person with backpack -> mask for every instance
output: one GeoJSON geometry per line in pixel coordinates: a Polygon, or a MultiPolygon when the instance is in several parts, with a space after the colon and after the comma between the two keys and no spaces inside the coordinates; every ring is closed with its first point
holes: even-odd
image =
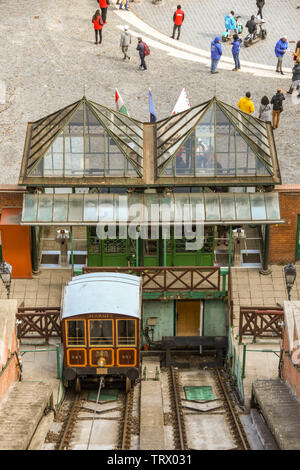
{"type": "Polygon", "coordinates": [[[276,72],[281,73],[283,76],[284,74],[282,68],[283,57],[286,52],[288,48],[288,43],[287,36],[283,36],[276,44],[275,49],[275,54],[278,60],[276,70],[276,72]]]}
{"type": "Polygon", "coordinates": [[[226,31],[235,31],[236,33],[238,32],[237,29],[236,21],[234,15],[234,11],[231,11],[230,14],[225,16],[225,27],[226,31]]]}
{"type": "Polygon", "coordinates": [[[282,103],[285,98],[281,89],[277,89],[277,93],[273,96],[271,100],[271,104],[273,105],[273,129],[279,128],[278,127],[282,110],[283,112],[283,107],[282,103]]]}
{"type": "Polygon", "coordinates": [[[122,10],[123,8],[123,4],[125,8],[125,10],[129,11],[127,10],[129,10],[128,5],[128,1],[130,0],[121,0],[119,9],[122,10]]]}
{"type": "Polygon", "coordinates": [[[259,119],[260,119],[266,122],[271,122],[272,116],[271,112],[272,110],[269,100],[267,96],[263,96],[261,100],[261,103],[259,109],[259,119]]]}
{"type": "Polygon", "coordinates": [[[99,35],[99,44],[103,43],[102,42],[102,29],[104,25],[104,23],[101,17],[100,11],[98,8],[92,18],[92,23],[94,24],[95,38],[95,44],[98,44],[98,33],[99,35]]]}
{"type": "Polygon", "coordinates": [[[232,54],[234,59],[235,67],[235,68],[231,70],[235,71],[238,71],[240,68],[240,62],[239,58],[240,48],[242,40],[238,37],[238,34],[234,34],[233,38],[234,40],[232,44],[231,42],[232,48],[232,54]]]}
{"type": "Polygon", "coordinates": [[[217,69],[218,63],[223,53],[222,48],[220,41],[220,37],[216,37],[211,43],[211,72],[212,74],[219,73],[216,69],[217,69]]]}
{"type": "Polygon", "coordinates": [[[140,70],[147,70],[147,67],[145,61],[145,56],[150,55],[150,50],[146,43],[143,42],[141,37],[138,37],[138,41],[137,50],[139,51],[139,55],[141,60],[141,63],[139,67],[140,70]]]}
{"type": "Polygon", "coordinates": [[[101,11],[102,17],[104,24],[107,24],[106,20],[107,16],[107,10],[109,3],[110,5],[110,0],[98,0],[101,11]]]}
{"type": "Polygon", "coordinates": [[[177,9],[174,14],[173,17],[174,26],[173,27],[173,33],[171,37],[171,38],[175,39],[175,35],[177,29],[178,31],[177,36],[177,40],[179,40],[181,27],[184,20],[184,13],[182,9],[181,10],[181,5],[177,5],[177,9]]]}
{"type": "Polygon", "coordinates": [[[120,46],[124,55],[123,60],[126,60],[127,57],[129,61],[130,60],[130,56],[127,55],[128,50],[129,46],[131,43],[131,36],[128,30],[128,26],[127,25],[123,27],[123,32],[121,33],[120,46]]]}

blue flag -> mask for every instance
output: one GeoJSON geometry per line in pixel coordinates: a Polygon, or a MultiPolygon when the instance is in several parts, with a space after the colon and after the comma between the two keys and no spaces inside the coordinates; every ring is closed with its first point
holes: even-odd
{"type": "Polygon", "coordinates": [[[149,87],[149,106],[150,118],[150,122],[155,122],[157,119],[157,117],[153,101],[152,96],[151,90],[149,87]]]}

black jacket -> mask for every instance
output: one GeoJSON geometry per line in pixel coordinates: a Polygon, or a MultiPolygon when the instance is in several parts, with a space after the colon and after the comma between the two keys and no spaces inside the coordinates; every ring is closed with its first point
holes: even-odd
{"type": "Polygon", "coordinates": [[[300,64],[297,64],[293,67],[292,72],[293,72],[292,81],[300,80],[300,64]]]}
{"type": "Polygon", "coordinates": [[[141,40],[141,42],[139,42],[137,46],[137,50],[139,51],[139,54],[141,58],[145,57],[144,50],[144,44],[141,40]]]}
{"type": "Polygon", "coordinates": [[[248,32],[251,34],[253,34],[257,29],[257,24],[254,19],[253,21],[252,19],[250,20],[246,23],[246,27],[248,28],[248,32]]]}
{"type": "Polygon", "coordinates": [[[271,100],[271,104],[273,104],[273,110],[276,111],[282,111],[283,109],[282,101],[286,99],[282,93],[275,93],[277,94],[273,96],[271,100]]]}
{"type": "Polygon", "coordinates": [[[256,0],[256,4],[258,8],[262,8],[265,4],[265,0],[256,0]]]}

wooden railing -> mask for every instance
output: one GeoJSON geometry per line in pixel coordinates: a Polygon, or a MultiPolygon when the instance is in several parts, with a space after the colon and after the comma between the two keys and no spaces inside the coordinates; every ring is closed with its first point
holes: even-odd
{"type": "Polygon", "coordinates": [[[176,292],[181,291],[185,292],[190,291],[221,291],[220,272],[220,267],[188,267],[83,267],[83,274],[98,272],[114,272],[131,274],[141,276],[143,280],[142,287],[144,292],[176,292]]]}
{"type": "Polygon", "coordinates": [[[61,333],[60,316],[60,307],[20,307],[16,315],[17,323],[17,338],[22,339],[26,338],[29,339],[42,338],[47,341],[51,337],[60,337],[61,333]]]}
{"type": "Polygon", "coordinates": [[[284,317],[283,309],[279,307],[240,307],[239,341],[241,344],[243,336],[253,336],[253,339],[260,338],[282,338],[282,328],[284,317]]]}

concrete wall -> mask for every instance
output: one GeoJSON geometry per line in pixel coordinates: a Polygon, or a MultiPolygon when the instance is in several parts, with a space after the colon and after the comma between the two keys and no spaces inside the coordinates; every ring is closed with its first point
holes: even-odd
{"type": "Polygon", "coordinates": [[[270,240],[269,263],[272,264],[277,264],[295,262],[296,242],[297,230],[298,214],[300,214],[300,185],[283,185],[280,187],[276,187],[276,189],[279,193],[280,209],[281,213],[281,219],[286,220],[286,224],[270,225],[270,240]]]}
{"type": "Polygon", "coordinates": [[[18,352],[18,341],[16,335],[16,319],[15,317],[17,309],[17,300],[0,300],[0,403],[12,383],[18,380],[18,366],[17,359],[13,352],[18,352]]]}

